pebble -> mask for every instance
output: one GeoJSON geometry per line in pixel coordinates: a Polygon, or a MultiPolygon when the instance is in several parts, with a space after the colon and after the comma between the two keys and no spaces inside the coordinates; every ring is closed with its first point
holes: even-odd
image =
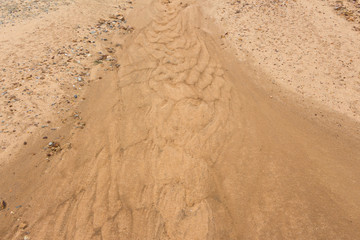
{"type": "MultiPolygon", "coordinates": [[[[49,149],[53,152],[58,152],[62,150],[60,144],[61,143],[55,142],[50,142],[49,145],[49,149]]],[[[49,153],[48,152],[48,156],[50,156],[53,154],[49,153]]]]}
{"type": "Polygon", "coordinates": [[[24,230],[25,229],[29,226],[28,225],[26,222],[22,222],[19,226],[19,228],[24,230]]]}
{"type": "Polygon", "coordinates": [[[3,199],[0,203],[0,211],[5,209],[7,205],[7,204],[3,199]]]}

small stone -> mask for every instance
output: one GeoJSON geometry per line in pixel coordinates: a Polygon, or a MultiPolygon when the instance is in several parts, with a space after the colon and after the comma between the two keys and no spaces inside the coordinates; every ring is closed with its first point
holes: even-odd
{"type": "Polygon", "coordinates": [[[25,222],[22,222],[19,226],[20,229],[26,229],[28,226],[29,225],[25,222]]]}
{"type": "Polygon", "coordinates": [[[110,53],[114,53],[116,51],[112,48],[106,48],[106,50],[110,53]]]}
{"type": "Polygon", "coordinates": [[[60,144],[61,143],[55,142],[50,142],[49,145],[49,149],[52,151],[47,154],[48,156],[52,156],[54,152],[60,152],[62,150],[60,144]]]}
{"type": "Polygon", "coordinates": [[[26,235],[24,236],[24,240],[30,240],[30,237],[26,235]]]}
{"type": "Polygon", "coordinates": [[[26,141],[22,144],[27,145],[27,142],[26,141]]]}
{"type": "Polygon", "coordinates": [[[74,98],[77,99],[79,97],[76,95],[74,95],[74,98]]]}
{"type": "Polygon", "coordinates": [[[0,202],[0,211],[5,209],[7,205],[7,203],[3,200],[1,201],[0,202]]]}

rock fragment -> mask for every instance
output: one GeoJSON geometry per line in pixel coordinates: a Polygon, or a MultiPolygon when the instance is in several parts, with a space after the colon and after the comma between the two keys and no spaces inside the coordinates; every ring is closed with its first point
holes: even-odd
{"type": "Polygon", "coordinates": [[[7,205],[7,203],[3,200],[1,200],[0,203],[0,211],[6,209],[7,205]]]}

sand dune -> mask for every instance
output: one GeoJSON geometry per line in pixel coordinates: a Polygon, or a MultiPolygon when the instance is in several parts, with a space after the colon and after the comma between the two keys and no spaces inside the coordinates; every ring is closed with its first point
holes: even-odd
{"type": "MultiPolygon", "coordinates": [[[[290,102],[286,104],[270,98],[268,93],[254,82],[250,71],[231,54],[221,49],[217,30],[204,13],[201,3],[190,1],[155,0],[150,2],[139,1],[129,17],[136,30],[124,40],[121,51],[115,53],[121,68],[117,71],[104,71],[100,65],[94,68],[92,76],[102,78],[89,88],[85,100],[79,107],[86,128],[79,130],[66,125],[59,130],[61,150],[47,164],[38,159],[43,153],[42,142],[34,137],[34,143],[25,151],[20,152],[14,160],[0,169],[0,186],[13,189],[11,206],[22,204],[22,210],[15,216],[8,212],[0,218],[0,239],[71,239],[331,239],[357,239],[360,234],[360,189],[359,185],[360,157],[359,139],[305,118],[301,108],[290,102]]],[[[121,42],[121,36],[114,35],[110,42],[121,42]]]]}

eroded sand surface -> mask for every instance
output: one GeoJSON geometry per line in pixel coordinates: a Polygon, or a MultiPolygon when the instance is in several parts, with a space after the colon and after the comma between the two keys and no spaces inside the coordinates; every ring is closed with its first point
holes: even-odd
{"type": "Polygon", "coordinates": [[[360,174],[360,141],[353,122],[346,123],[347,131],[323,125],[318,121],[308,119],[300,106],[291,101],[286,104],[273,98],[253,78],[250,71],[231,54],[222,49],[218,29],[207,14],[206,3],[174,0],[137,1],[127,17],[135,29],[130,35],[114,34],[98,45],[99,50],[119,46],[113,55],[120,67],[113,69],[103,62],[93,66],[90,77],[95,81],[89,86],[82,102],[73,108],[80,114],[62,124],[59,130],[51,136],[58,139],[44,150],[51,138],[43,140],[41,130],[30,138],[29,143],[0,168],[0,192],[7,205],[0,213],[0,239],[277,239],[356,239],[360,234],[360,174]],[[83,124],[76,123],[80,119],[83,124]]]}

